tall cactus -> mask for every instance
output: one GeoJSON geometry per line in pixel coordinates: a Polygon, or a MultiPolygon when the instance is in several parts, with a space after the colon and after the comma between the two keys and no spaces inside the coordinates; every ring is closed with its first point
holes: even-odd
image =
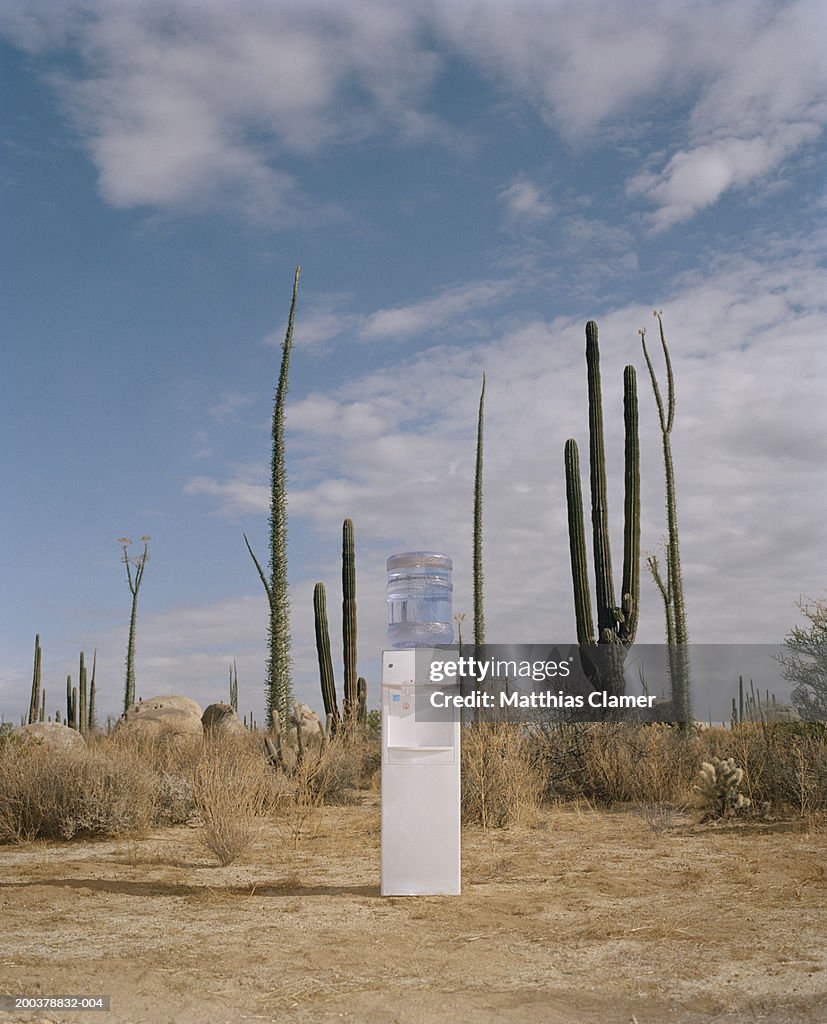
{"type": "Polygon", "coordinates": [[[486,383],[485,372],[483,374],[478,413],[473,522],[473,592],[474,614],[474,641],[476,646],[485,645],[485,633],[483,593],[484,589],[482,538],[483,498],[483,443],[484,403],[486,383]]]}
{"type": "Polygon", "coordinates": [[[343,524],[343,544],[342,549],[343,639],[344,689],[343,710],[345,722],[350,723],[357,714],[358,708],[357,675],[357,637],[355,547],[353,522],[347,517],[343,524]]]}
{"type": "Polygon", "coordinates": [[[126,568],[128,585],[132,596],[131,611],[126,662],[126,672],[124,694],[124,713],[135,701],[135,672],[134,667],[137,606],[138,595],[148,559],[148,546],[149,536],[141,537],[144,547],[142,554],[134,558],[129,557],[128,548],[132,542],[129,538],[123,537],[118,540],[122,547],[122,560],[126,568]],[[135,569],[134,576],[132,570],[133,564],[135,569]]]}
{"type": "Polygon", "coordinates": [[[41,703],[41,674],[42,652],[39,635],[37,634],[35,640],[33,675],[29,709],[27,719],[28,724],[38,721],[41,703]]]}
{"type": "Polygon", "coordinates": [[[314,589],[313,601],[314,611],[316,645],[320,676],[321,689],[326,718],[331,724],[331,733],[335,733],[340,722],[333,670],[326,605],[326,591],[323,582],[317,582],[314,589]]]}
{"type": "Polygon", "coordinates": [[[97,727],[96,702],[96,648],[93,653],[93,660],[92,671],[89,689],[89,693],[87,723],[87,728],[90,733],[94,732],[97,727]]]}
{"type": "Polygon", "coordinates": [[[667,374],[667,401],[665,406],[645,341],[645,328],[640,331],[642,346],[649,373],[659,417],[661,431],[666,483],[666,502],[668,537],[666,552],[667,581],[664,585],[658,570],[657,561],[653,556],[649,560],[649,566],[656,584],[664,599],[669,649],[669,665],[673,711],[677,720],[685,725],[691,721],[690,668],[688,649],[688,637],[679,548],[675,476],[671,447],[671,435],[675,412],[675,388],[670,356],[666,343],[661,312],[655,311],[667,374]]]}
{"type": "Polygon", "coordinates": [[[357,699],[358,705],[357,716],[357,722],[363,726],[367,726],[367,684],[365,678],[360,676],[357,680],[357,699]]]}
{"type": "Polygon", "coordinates": [[[269,608],[269,627],[268,631],[269,653],[267,667],[266,694],[268,719],[276,709],[284,721],[288,719],[292,704],[292,662],[287,569],[287,516],[284,429],[284,412],[288,383],[289,360],[292,344],[300,271],[298,265],[295,269],[292,296],[283,348],[279,377],[275,395],[271,428],[272,447],[271,458],[270,543],[270,576],[269,581],[244,534],[245,543],[259,574],[267,596],[269,608]]]}
{"type": "Polygon", "coordinates": [[[608,664],[601,673],[595,663],[589,663],[588,670],[593,682],[615,693],[622,692],[624,651],[633,644],[637,628],[639,604],[640,520],[639,439],[636,376],[633,366],[624,369],[624,474],[625,486],[624,509],[624,552],[621,603],[616,605],[610,552],[602,399],[597,324],[590,320],[586,326],[586,357],[588,376],[591,517],[596,588],[597,632],[595,636],[589,592],[584,521],[578,450],[575,439],[567,440],[564,451],[571,564],[578,643],[581,647],[595,644],[612,645],[608,664]]]}
{"type": "Polygon", "coordinates": [[[79,663],[78,686],[79,697],[78,716],[78,729],[81,734],[85,736],[88,730],[87,691],[87,675],[84,652],[80,652],[79,663]]]}

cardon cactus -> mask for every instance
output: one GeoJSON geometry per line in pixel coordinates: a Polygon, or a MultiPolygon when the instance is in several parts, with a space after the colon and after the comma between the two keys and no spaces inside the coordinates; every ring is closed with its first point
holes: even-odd
{"type": "Polygon", "coordinates": [[[597,324],[590,320],[586,326],[590,451],[590,488],[593,556],[596,585],[597,632],[596,637],[590,599],[578,448],[575,439],[569,439],[565,446],[565,465],[570,552],[577,636],[581,648],[596,644],[608,646],[609,659],[585,656],[584,665],[595,687],[615,693],[623,692],[623,666],[626,650],[635,642],[639,611],[640,515],[640,479],[637,387],[635,368],[629,364],[624,371],[624,550],[621,601],[616,605],[610,552],[602,399],[597,324]]]}
{"type": "Polygon", "coordinates": [[[711,762],[702,763],[700,771],[700,782],[693,788],[703,797],[705,804],[714,816],[721,817],[735,813],[743,813],[751,807],[751,800],[739,792],[744,773],[743,769],[735,766],[734,758],[723,759],[713,758],[711,762]]]}
{"type": "Polygon", "coordinates": [[[319,582],[315,584],[313,600],[316,644],[322,694],[326,717],[331,723],[331,734],[335,733],[340,720],[334,679],[326,605],[326,591],[323,583],[319,582]]]}
{"type": "Polygon", "coordinates": [[[42,651],[40,644],[39,634],[37,634],[35,640],[33,675],[29,709],[26,723],[31,724],[37,721],[42,702],[41,677],[42,651]]]}
{"type": "MultiPolygon", "coordinates": [[[[358,712],[357,674],[357,633],[355,551],[354,528],[350,518],[345,518],[343,525],[342,564],[343,624],[342,636],[343,640],[344,690],[343,710],[345,721],[350,722],[358,712]]],[[[325,710],[328,714],[330,710],[325,704],[325,710]]]]}

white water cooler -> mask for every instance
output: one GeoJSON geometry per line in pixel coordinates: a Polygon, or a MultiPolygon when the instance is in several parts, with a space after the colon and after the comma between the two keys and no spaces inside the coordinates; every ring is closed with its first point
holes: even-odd
{"type": "MultiPolygon", "coordinates": [[[[383,652],[382,671],[381,862],[381,892],[382,896],[460,894],[461,880],[460,815],[460,726],[458,714],[429,710],[429,694],[437,689],[429,680],[416,679],[416,649],[400,649],[383,652]]],[[[441,684],[438,689],[448,693],[455,688],[441,684]]]]}

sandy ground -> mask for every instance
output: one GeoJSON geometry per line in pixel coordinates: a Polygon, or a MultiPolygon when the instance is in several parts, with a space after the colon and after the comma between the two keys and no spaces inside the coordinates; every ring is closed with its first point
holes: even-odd
{"type": "Polygon", "coordinates": [[[144,838],[0,848],[0,992],[7,994],[110,994],[111,1012],[0,1012],[0,1020],[148,1024],[258,1021],[381,1024],[489,1024],[615,1024],[800,1022],[827,1024],[827,833],[795,823],[702,825],[680,816],[658,832],[635,810],[554,809],[541,812],[535,827],[495,832],[467,829],[463,832],[463,893],[460,897],[382,898],[379,894],[379,814],[373,795],[363,805],[318,810],[295,838],[284,825],[263,824],[254,845],[239,862],[222,869],[201,844],[199,828],[183,826],[157,831],[144,838]]]}

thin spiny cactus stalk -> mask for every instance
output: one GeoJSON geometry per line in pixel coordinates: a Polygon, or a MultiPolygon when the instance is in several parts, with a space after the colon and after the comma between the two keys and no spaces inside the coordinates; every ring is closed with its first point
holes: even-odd
{"type": "Polygon", "coordinates": [[[292,703],[292,663],[287,566],[287,515],[284,428],[284,412],[288,383],[289,359],[292,345],[300,268],[295,267],[292,297],[283,347],[279,377],[274,400],[271,435],[271,493],[269,527],[270,575],[268,580],[245,535],[244,540],[264,586],[269,606],[267,679],[265,684],[268,719],[275,709],[287,721],[292,703]]]}
{"type": "Polygon", "coordinates": [[[479,400],[476,451],[473,526],[473,592],[474,614],[474,642],[477,647],[485,644],[484,599],[483,548],[483,477],[484,407],[486,384],[486,377],[484,372],[479,400]]]}
{"type": "Polygon", "coordinates": [[[238,713],[238,677],[236,660],[234,659],[232,664],[229,669],[229,687],[230,705],[235,712],[238,713]]]}
{"type": "Polygon", "coordinates": [[[343,524],[342,566],[343,620],[343,650],[344,684],[343,712],[345,721],[349,724],[358,712],[357,671],[357,636],[355,546],[353,522],[347,517],[343,524]]]}
{"type": "Polygon", "coordinates": [[[81,734],[85,736],[88,730],[87,707],[87,676],[84,652],[80,652],[78,680],[79,678],[79,704],[78,727],[81,734]]]}
{"type": "Polygon", "coordinates": [[[39,634],[37,634],[35,640],[32,687],[27,722],[30,724],[36,722],[39,711],[41,696],[41,677],[42,653],[39,634]]]}
{"type": "Polygon", "coordinates": [[[671,446],[671,434],[675,413],[675,389],[671,360],[666,342],[661,312],[655,311],[654,315],[658,321],[660,340],[664,356],[667,378],[667,400],[665,405],[645,342],[645,330],[640,331],[643,351],[651,381],[660,423],[666,482],[666,503],[668,538],[667,564],[674,630],[674,671],[670,671],[671,679],[673,707],[677,719],[684,725],[691,723],[690,667],[688,651],[688,636],[680,558],[675,477],[671,446]]]}
{"type": "Polygon", "coordinates": [[[313,599],[316,646],[320,677],[320,683],[326,718],[331,724],[331,736],[337,731],[340,720],[333,670],[326,605],[326,591],[323,582],[316,582],[313,599]]]}
{"type": "Polygon", "coordinates": [[[88,717],[88,731],[91,733],[95,731],[97,727],[96,702],[96,648],[93,653],[93,661],[89,692],[88,717]]]}
{"type": "Polygon", "coordinates": [[[124,695],[124,713],[135,701],[135,647],[136,625],[138,595],[148,559],[148,541],[152,538],[145,536],[141,538],[144,544],[143,553],[132,560],[127,552],[131,541],[125,537],[119,539],[122,549],[122,560],[126,568],[128,585],[132,596],[131,610],[126,662],[126,673],[124,695]],[[134,563],[134,575],[132,569],[134,563]]]}
{"type": "Polygon", "coordinates": [[[39,722],[43,723],[45,721],[46,711],[46,691],[44,687],[41,696],[41,703],[39,715],[39,722]]]}
{"type": "Polygon", "coordinates": [[[73,714],[72,701],[72,685],[71,674],[67,675],[66,688],[66,707],[67,711],[66,718],[66,726],[72,727],[73,714]]]}

